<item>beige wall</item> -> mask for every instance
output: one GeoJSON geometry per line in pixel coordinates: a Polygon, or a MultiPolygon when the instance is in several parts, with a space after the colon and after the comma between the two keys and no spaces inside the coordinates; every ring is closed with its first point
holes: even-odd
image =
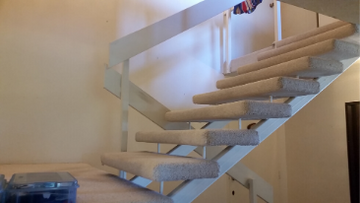
{"type": "MultiPolygon", "coordinates": [[[[359,100],[360,74],[359,69],[360,65],[359,62],[350,68],[333,83],[293,117],[285,124],[288,185],[288,201],[292,203],[345,203],[350,202],[349,195],[347,157],[345,114],[344,110],[345,102],[359,100]]],[[[288,14],[284,18],[288,17],[287,21],[292,21],[296,22],[303,21],[299,27],[297,23],[291,24],[286,24],[284,30],[291,30],[292,35],[308,30],[313,29],[316,24],[312,21],[303,20],[303,18],[308,18],[311,13],[302,9],[298,9],[301,15],[290,15],[295,7],[288,10],[283,11],[288,14]]],[[[320,26],[330,23],[336,20],[320,14],[319,19],[320,26]]]]}
{"type": "Polygon", "coordinates": [[[120,102],[102,89],[104,64],[108,59],[108,42],[115,38],[116,14],[115,1],[96,1],[80,0],[76,1],[20,0],[0,0],[0,7],[0,163],[76,162],[88,162],[95,165],[99,165],[99,154],[107,150],[117,150],[120,142],[118,136],[119,130],[118,126],[120,102]]]}
{"type": "Polygon", "coordinates": [[[282,37],[284,38],[298,34],[308,30],[315,29],[317,26],[316,13],[311,11],[306,10],[289,4],[283,3],[281,3],[282,26],[282,37]]]}
{"type": "MultiPolygon", "coordinates": [[[[272,186],[273,186],[274,198],[274,202],[279,203],[287,203],[287,176],[286,151],[284,143],[285,139],[285,128],[282,126],[271,135],[245,157],[245,158],[240,161],[256,173],[272,186]]],[[[248,190],[241,187],[237,187],[238,195],[236,199],[232,199],[231,203],[240,202],[249,202],[248,190]]],[[[239,186],[238,182],[235,184],[239,186]]],[[[244,124],[243,127],[247,127],[244,124]]]]}
{"type": "Polygon", "coordinates": [[[342,75],[332,84],[285,124],[288,178],[289,202],[296,203],[308,202],[325,203],[343,203],[350,202],[349,195],[347,159],[346,133],[345,112],[344,110],[345,102],[356,101],[360,100],[359,90],[360,84],[360,78],[359,63],[354,65],[342,75]]]}

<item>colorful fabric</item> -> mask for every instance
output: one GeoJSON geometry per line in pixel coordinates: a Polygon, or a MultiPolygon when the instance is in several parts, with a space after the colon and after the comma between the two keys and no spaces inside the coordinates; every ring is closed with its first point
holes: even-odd
{"type": "Polygon", "coordinates": [[[256,7],[261,3],[262,3],[262,0],[246,0],[235,6],[234,7],[233,13],[236,15],[239,15],[245,13],[250,14],[255,11],[256,7]]]}

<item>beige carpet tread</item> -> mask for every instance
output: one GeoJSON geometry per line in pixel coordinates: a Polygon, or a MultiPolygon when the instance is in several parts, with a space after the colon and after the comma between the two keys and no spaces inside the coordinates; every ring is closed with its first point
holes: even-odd
{"type": "Polygon", "coordinates": [[[276,47],[278,47],[278,48],[288,44],[302,40],[310,37],[315,36],[320,34],[349,24],[349,23],[341,21],[338,21],[333,23],[308,31],[301,34],[289,37],[275,43],[276,47]]]}
{"type": "Polygon", "coordinates": [[[252,130],[174,130],[172,131],[141,131],[136,134],[136,141],[140,142],[155,143],[176,144],[181,145],[204,146],[218,146],[222,145],[233,146],[237,145],[248,146],[254,146],[259,144],[259,136],[256,130],[252,130]]]}
{"type": "Polygon", "coordinates": [[[12,174],[17,173],[40,172],[68,172],[74,176],[77,179],[80,186],[77,191],[77,197],[76,202],[79,203],[149,203],[173,203],[172,199],[158,193],[134,184],[126,180],[121,179],[116,176],[90,166],[91,165],[80,163],[73,163],[71,164],[22,164],[0,165],[0,174],[4,174],[7,180],[10,180],[12,174]]]}
{"type": "Polygon", "coordinates": [[[307,56],[318,56],[322,58],[337,60],[339,61],[345,59],[356,57],[360,56],[360,49],[359,44],[352,43],[341,40],[330,39],[305,47],[286,53],[260,61],[259,62],[243,66],[237,69],[238,74],[242,74],[258,70],[289,61],[302,57],[307,56]]]}
{"type": "Polygon", "coordinates": [[[305,80],[293,78],[283,77],[276,77],[272,78],[230,88],[203,94],[193,96],[193,102],[196,104],[217,104],[230,102],[242,100],[260,100],[269,99],[269,95],[275,98],[293,97],[313,94],[318,94],[320,86],[318,82],[311,80],[305,80]]]}
{"type": "Polygon", "coordinates": [[[185,180],[207,178],[214,178],[218,177],[219,169],[218,163],[214,161],[194,158],[177,156],[172,156],[164,154],[160,154],[149,152],[122,152],[120,153],[107,153],[101,156],[101,160],[103,164],[114,168],[128,172],[135,175],[141,176],[145,178],[157,181],[168,181],[185,180]]]}
{"type": "Polygon", "coordinates": [[[301,40],[284,46],[267,51],[259,53],[258,55],[258,59],[259,61],[292,51],[301,48],[329,39],[339,39],[347,37],[352,35],[356,32],[356,28],[355,25],[349,24],[344,26],[343,26],[318,35],[301,40]]]}
{"type": "Polygon", "coordinates": [[[214,106],[209,106],[201,108],[195,109],[183,110],[171,111],[166,113],[165,117],[168,121],[175,122],[180,122],[205,121],[203,122],[209,121],[230,120],[245,119],[256,120],[272,118],[283,118],[291,116],[291,106],[287,104],[279,103],[260,102],[254,101],[240,101],[237,102],[222,104],[214,106]]]}
{"type": "Polygon", "coordinates": [[[297,59],[282,63],[255,71],[243,74],[217,81],[217,87],[220,89],[229,88],[267,79],[275,77],[283,76],[287,76],[292,77],[297,76],[307,78],[315,78],[323,76],[326,76],[343,73],[343,64],[337,61],[333,60],[324,59],[315,57],[303,57],[297,59]]]}

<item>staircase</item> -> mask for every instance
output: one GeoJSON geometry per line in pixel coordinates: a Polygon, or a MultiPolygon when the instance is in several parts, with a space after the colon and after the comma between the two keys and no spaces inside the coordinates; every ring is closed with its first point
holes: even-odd
{"type": "MultiPolygon", "coordinates": [[[[276,43],[273,49],[258,53],[258,61],[238,68],[237,75],[217,81],[216,86],[220,90],[193,96],[194,104],[203,105],[195,109],[165,112],[164,118],[169,122],[210,122],[202,129],[177,130],[155,131],[146,131],[136,132],[136,142],[164,144],[175,144],[179,146],[167,154],[148,152],[120,152],[103,154],[101,158],[102,164],[136,175],[131,181],[144,187],[152,181],[184,181],[181,185],[168,195],[158,194],[159,198],[158,202],[190,202],[232,167],[243,157],[324,89],[354,62],[360,57],[359,26],[340,21],[276,43]],[[240,119],[261,120],[252,129],[244,130],[232,130],[212,129],[211,124],[240,119]],[[206,146],[223,146],[228,146],[215,157],[206,157],[206,146]],[[203,158],[185,157],[188,153],[198,147],[203,147],[203,158]],[[178,150],[188,147],[187,152],[178,150]]],[[[141,202],[151,202],[146,199],[146,195],[141,196],[145,198],[141,202]]]]}

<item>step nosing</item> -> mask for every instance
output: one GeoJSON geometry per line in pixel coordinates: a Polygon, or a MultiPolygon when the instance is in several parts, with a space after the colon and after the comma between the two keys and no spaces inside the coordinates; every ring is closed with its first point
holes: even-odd
{"type": "Polygon", "coordinates": [[[153,153],[154,152],[122,152],[120,153],[109,153],[101,155],[101,160],[103,164],[121,170],[153,180],[160,181],[169,181],[193,179],[206,178],[214,178],[218,176],[219,168],[218,162],[196,158],[170,155],[153,153]]]}
{"type": "Polygon", "coordinates": [[[263,100],[267,97],[272,96],[277,98],[284,97],[293,97],[297,95],[300,96],[306,95],[309,91],[311,93],[317,90],[315,88],[317,81],[292,78],[284,76],[280,76],[249,83],[231,87],[207,93],[196,95],[193,98],[193,102],[196,104],[218,104],[242,100],[250,99],[263,100]],[[280,96],[279,92],[283,92],[280,96]]]}
{"type": "Polygon", "coordinates": [[[256,120],[258,119],[277,118],[287,117],[291,116],[291,106],[287,104],[274,103],[251,101],[239,101],[241,102],[236,102],[201,108],[188,110],[176,111],[167,112],[165,116],[168,121],[203,121],[226,120],[232,120],[241,118],[248,119],[252,118],[256,120]],[[256,106],[258,108],[253,108],[256,106]]]}
{"type": "MultiPolygon", "coordinates": [[[[285,53],[250,64],[237,68],[237,73],[240,75],[270,67],[271,66],[277,65],[294,60],[300,58],[308,56],[319,56],[322,58],[336,60],[338,61],[348,59],[359,56],[359,44],[353,43],[347,41],[335,39],[330,39],[324,41],[301,48],[285,53]]],[[[225,87],[217,87],[220,88],[227,88],[225,87]]]]}
{"type": "Polygon", "coordinates": [[[356,31],[356,30],[355,26],[351,24],[347,24],[329,31],[297,41],[278,48],[260,53],[258,56],[258,60],[263,60],[269,58],[294,50],[308,46],[318,42],[321,42],[330,39],[339,39],[347,37],[353,35],[356,31]]]}
{"type": "Polygon", "coordinates": [[[148,131],[138,132],[136,135],[136,141],[140,142],[155,143],[176,144],[180,145],[203,146],[219,146],[224,145],[233,146],[237,145],[246,146],[253,146],[259,144],[259,139],[257,131],[253,130],[242,130],[181,130],[166,132],[168,131],[148,131]]]}
{"type": "Polygon", "coordinates": [[[306,77],[316,77],[332,75],[341,73],[343,70],[343,64],[335,60],[319,58],[320,57],[313,57],[307,56],[296,59],[278,64],[264,68],[259,70],[253,71],[217,81],[217,87],[220,89],[227,89],[232,87],[246,84],[274,77],[282,77],[280,76],[289,77],[297,76],[306,77]]]}
{"type": "Polygon", "coordinates": [[[348,25],[351,23],[341,21],[337,21],[337,22],[332,23],[303,33],[294,36],[288,37],[280,41],[276,42],[277,46],[277,47],[281,47],[285,45],[305,39],[310,37],[315,36],[328,31],[333,30],[337,28],[342,27],[346,25],[348,25]]]}

